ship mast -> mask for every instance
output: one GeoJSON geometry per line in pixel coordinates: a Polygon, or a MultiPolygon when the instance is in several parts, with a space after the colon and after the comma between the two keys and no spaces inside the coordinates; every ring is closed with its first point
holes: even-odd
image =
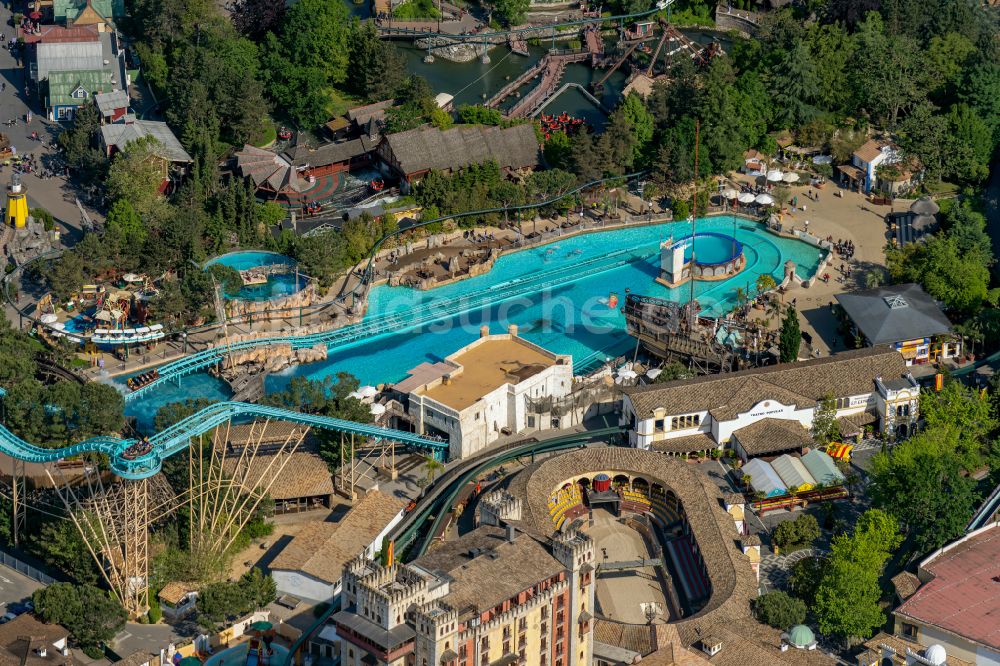
{"type": "Polygon", "coordinates": [[[694,156],[694,190],[692,210],[691,261],[689,269],[689,281],[690,285],[688,307],[690,313],[689,322],[689,330],[693,330],[695,315],[693,312],[693,303],[695,299],[695,288],[694,269],[696,261],[695,250],[696,241],[697,197],[697,184],[699,160],[700,120],[696,118],[696,130],[694,156]]]}

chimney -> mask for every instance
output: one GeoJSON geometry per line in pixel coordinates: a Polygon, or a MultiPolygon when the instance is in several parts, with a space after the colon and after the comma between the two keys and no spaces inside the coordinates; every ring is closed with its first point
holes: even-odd
{"type": "Polygon", "coordinates": [[[508,328],[508,331],[509,335],[513,337],[517,337],[518,333],[518,326],[515,324],[510,324],[508,328]]]}
{"type": "Polygon", "coordinates": [[[484,338],[489,336],[489,327],[486,325],[484,325],[480,327],[480,338],[484,338]]]}
{"type": "Polygon", "coordinates": [[[506,540],[512,544],[516,538],[516,528],[510,524],[506,524],[506,540]]]}
{"type": "Polygon", "coordinates": [[[42,646],[37,649],[37,653],[40,658],[44,658],[47,657],[47,648],[44,646],[42,646]]]}

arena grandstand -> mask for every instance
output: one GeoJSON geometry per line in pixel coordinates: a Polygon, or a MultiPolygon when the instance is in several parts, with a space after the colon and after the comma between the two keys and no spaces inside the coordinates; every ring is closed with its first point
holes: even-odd
{"type": "Polygon", "coordinates": [[[657,631],[674,632],[689,646],[718,626],[750,618],[750,601],[757,595],[757,581],[747,550],[759,547],[759,541],[740,534],[729,505],[715,485],[693,465],[655,453],[631,448],[581,448],[532,464],[506,480],[502,487],[484,495],[477,508],[480,524],[507,525],[541,536],[574,529],[589,533],[595,542],[597,591],[595,640],[646,655],[656,649],[657,631]],[[615,581],[602,589],[602,576],[615,581]],[[635,576],[637,583],[630,587],[628,577],[635,576]]]}

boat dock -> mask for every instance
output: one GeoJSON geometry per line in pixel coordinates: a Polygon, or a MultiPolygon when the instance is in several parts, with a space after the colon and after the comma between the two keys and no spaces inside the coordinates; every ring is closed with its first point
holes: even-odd
{"type": "Polygon", "coordinates": [[[571,63],[590,61],[594,63],[603,52],[603,43],[599,31],[593,27],[589,27],[583,32],[585,48],[567,51],[551,50],[531,68],[505,86],[485,103],[488,108],[496,108],[530,81],[539,77],[539,83],[520,99],[504,115],[508,118],[520,118],[533,116],[556,93],[567,65],[571,63]]]}

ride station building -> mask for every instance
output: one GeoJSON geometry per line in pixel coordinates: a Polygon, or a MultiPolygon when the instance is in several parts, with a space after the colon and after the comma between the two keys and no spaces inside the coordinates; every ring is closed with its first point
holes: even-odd
{"type": "Polygon", "coordinates": [[[731,445],[744,460],[758,456],[773,456],[800,451],[810,443],[809,431],[818,408],[827,396],[832,396],[842,435],[849,437],[870,424],[873,429],[890,436],[905,437],[911,433],[918,418],[920,384],[907,372],[905,359],[895,350],[874,348],[846,352],[819,359],[624,389],[623,416],[631,446],[676,455],[703,453],[731,445]]]}

